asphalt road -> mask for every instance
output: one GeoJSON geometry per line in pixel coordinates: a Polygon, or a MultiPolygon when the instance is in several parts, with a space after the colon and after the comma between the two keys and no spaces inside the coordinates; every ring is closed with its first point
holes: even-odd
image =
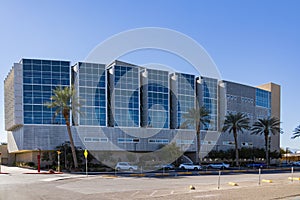
{"type": "MultiPolygon", "coordinates": [[[[70,199],[74,200],[89,199],[168,199],[176,200],[191,199],[289,199],[291,200],[300,199],[300,182],[295,180],[292,182],[287,178],[291,176],[291,173],[262,174],[260,179],[271,180],[273,183],[263,182],[259,185],[259,178],[258,174],[247,174],[221,175],[220,180],[220,187],[218,190],[218,175],[212,175],[184,176],[158,178],[150,177],[119,177],[111,175],[97,175],[91,176],[67,174],[23,174],[31,170],[16,168],[8,168],[3,165],[2,170],[11,174],[0,174],[0,199],[6,200],[25,199],[23,200],[48,199],[70,199]],[[228,182],[232,182],[238,184],[238,186],[229,185],[228,182]],[[190,185],[194,186],[196,190],[190,190],[190,185]]],[[[296,178],[300,177],[300,173],[296,172],[293,176],[296,178]]]]}

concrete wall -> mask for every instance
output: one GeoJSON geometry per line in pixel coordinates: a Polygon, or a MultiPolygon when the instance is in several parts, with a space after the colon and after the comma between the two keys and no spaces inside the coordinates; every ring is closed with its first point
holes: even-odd
{"type": "MultiPolygon", "coordinates": [[[[38,149],[45,150],[53,150],[59,145],[66,141],[70,141],[67,133],[67,129],[65,125],[26,125],[8,133],[8,149],[10,153],[14,153],[25,150],[34,150],[38,149]]],[[[76,146],[82,146],[78,136],[74,130],[73,132],[74,141],[76,146]]]]}
{"type": "MultiPolygon", "coordinates": [[[[268,117],[268,109],[266,108],[256,106],[256,88],[249,86],[231,82],[224,81],[225,86],[226,100],[226,108],[227,112],[231,112],[235,113],[240,112],[247,114],[250,120],[250,126],[257,120],[259,116],[263,116],[268,117]]],[[[238,144],[239,148],[244,147],[249,147],[264,148],[264,135],[252,135],[250,131],[243,131],[245,132],[238,135],[238,144]]],[[[223,149],[234,148],[234,145],[223,145],[227,141],[234,141],[232,133],[223,133],[220,138],[220,142],[218,143],[219,149],[223,149]]],[[[273,143],[274,150],[280,146],[273,143]]],[[[224,118],[222,121],[224,122],[224,118]]]]}
{"type": "MultiPolygon", "coordinates": [[[[274,117],[279,118],[277,119],[281,120],[281,89],[280,85],[278,85],[274,83],[268,83],[256,87],[266,90],[271,92],[271,116],[274,117]]],[[[277,150],[278,152],[280,149],[280,136],[279,134],[277,135],[272,135],[271,138],[271,151],[277,150]]]]}
{"type": "Polygon", "coordinates": [[[20,64],[16,64],[16,62],[10,72],[6,78],[4,82],[4,88],[5,86],[4,93],[5,115],[5,129],[8,130],[12,130],[17,127],[23,124],[23,97],[22,99],[23,93],[23,74],[22,65],[20,64]]]}

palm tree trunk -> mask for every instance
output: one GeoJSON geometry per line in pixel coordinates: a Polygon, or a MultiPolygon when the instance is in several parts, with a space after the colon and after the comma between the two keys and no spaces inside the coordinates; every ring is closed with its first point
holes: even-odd
{"type": "Polygon", "coordinates": [[[71,131],[70,125],[68,122],[67,127],[68,133],[70,141],[70,143],[72,154],[73,159],[74,163],[74,167],[77,168],[78,168],[78,163],[76,153],[75,147],[71,131]]]}
{"type": "Polygon", "coordinates": [[[265,133],[265,144],[266,158],[266,163],[268,167],[269,165],[269,153],[268,142],[268,138],[269,134],[267,133],[265,133]]]}
{"type": "Polygon", "coordinates": [[[196,133],[196,140],[197,142],[196,147],[197,145],[196,150],[196,163],[199,163],[200,165],[201,157],[200,153],[201,145],[200,130],[200,125],[198,124],[197,123],[196,130],[197,128],[196,133]]]}
{"type": "Polygon", "coordinates": [[[236,130],[233,130],[235,145],[235,154],[236,162],[236,166],[239,166],[239,154],[238,147],[237,134],[236,130]]]}
{"type": "Polygon", "coordinates": [[[77,168],[78,168],[78,163],[76,153],[75,146],[72,135],[70,125],[68,112],[63,114],[65,115],[64,116],[66,123],[68,134],[70,141],[70,143],[72,154],[73,159],[74,163],[74,167],[77,168]]]}
{"type": "Polygon", "coordinates": [[[200,131],[201,130],[197,131],[197,148],[196,155],[197,153],[196,158],[196,163],[199,163],[200,165],[201,157],[200,153],[201,145],[200,131]]]}

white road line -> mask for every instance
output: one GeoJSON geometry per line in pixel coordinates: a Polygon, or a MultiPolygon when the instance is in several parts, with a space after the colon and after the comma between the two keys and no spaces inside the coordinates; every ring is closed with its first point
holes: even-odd
{"type": "Polygon", "coordinates": [[[202,195],[194,196],[194,198],[203,198],[204,199],[210,197],[215,197],[220,195],[217,194],[210,194],[206,195],[202,195]]]}
{"type": "Polygon", "coordinates": [[[131,197],[133,197],[139,193],[141,191],[137,191],[132,194],[131,193],[131,197]]]}
{"type": "Polygon", "coordinates": [[[152,196],[156,193],[157,193],[157,190],[154,191],[149,195],[152,196]]]}

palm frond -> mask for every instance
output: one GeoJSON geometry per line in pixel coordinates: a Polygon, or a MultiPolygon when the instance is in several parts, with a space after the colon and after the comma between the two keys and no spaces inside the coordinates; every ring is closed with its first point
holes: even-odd
{"type": "MultiPolygon", "coordinates": [[[[49,108],[55,108],[56,110],[54,114],[53,119],[54,120],[56,116],[60,113],[63,115],[63,111],[64,112],[70,113],[71,109],[73,114],[77,113],[81,114],[80,110],[78,109],[82,106],[81,105],[79,102],[79,100],[76,94],[76,90],[75,90],[74,86],[70,87],[67,87],[67,86],[63,88],[61,87],[57,87],[53,90],[53,94],[50,99],[50,102],[45,102],[47,103],[43,104],[49,108]]],[[[70,119],[65,119],[68,120],[70,119]]]]}
{"type": "Polygon", "coordinates": [[[185,120],[183,124],[181,125],[182,127],[193,126],[196,128],[197,126],[201,125],[201,124],[205,126],[206,125],[210,123],[209,116],[209,112],[204,108],[206,107],[200,107],[196,108],[193,108],[189,109],[187,113],[183,114],[182,116],[185,120]]]}
{"type": "Polygon", "coordinates": [[[243,133],[244,130],[248,130],[250,128],[249,125],[249,118],[244,114],[239,112],[236,114],[230,113],[227,115],[225,117],[224,126],[223,124],[222,132],[227,132],[232,133],[235,129],[238,133],[239,132],[243,133]]]}
{"type": "Polygon", "coordinates": [[[293,137],[292,135],[291,139],[296,139],[294,138],[300,137],[300,124],[298,127],[297,126],[293,132],[293,137]]]}
{"type": "Polygon", "coordinates": [[[272,117],[266,117],[268,118],[259,119],[253,124],[251,130],[251,134],[258,134],[262,135],[262,134],[266,135],[271,134],[275,135],[276,134],[282,133],[282,129],[280,127],[280,123],[281,123],[278,118],[272,117]]]}

